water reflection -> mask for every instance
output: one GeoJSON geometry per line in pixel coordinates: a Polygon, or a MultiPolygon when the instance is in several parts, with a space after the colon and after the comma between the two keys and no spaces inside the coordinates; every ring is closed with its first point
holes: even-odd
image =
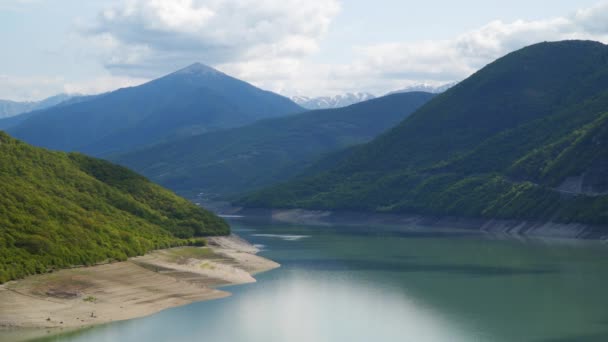
{"type": "Polygon", "coordinates": [[[368,271],[397,271],[403,273],[413,273],[417,272],[426,273],[459,274],[471,276],[502,276],[525,275],[538,275],[558,272],[557,269],[548,267],[544,268],[523,268],[505,267],[474,265],[454,264],[433,264],[391,261],[360,260],[336,259],[332,260],[328,259],[320,263],[318,261],[306,260],[293,260],[289,262],[290,266],[298,267],[320,271],[345,271],[349,270],[368,271]]]}
{"type": "MultiPolygon", "coordinates": [[[[232,308],[235,313],[232,321],[240,327],[238,335],[232,336],[237,341],[288,341],[299,342],[322,341],[391,341],[400,336],[413,341],[472,341],[456,326],[452,325],[438,313],[402,293],[356,284],[350,278],[323,277],[313,273],[299,272],[290,272],[290,274],[266,286],[273,296],[269,298],[266,291],[253,291],[233,302],[232,308]],[[267,329],[270,323],[273,329],[267,329]]],[[[214,340],[226,340],[226,335],[215,335],[214,340]]]]}
{"type": "Polygon", "coordinates": [[[282,263],[281,269],[258,276],[258,284],[227,288],[235,294],[228,298],[171,309],[150,317],[98,327],[82,333],[59,337],[57,341],[176,341],[251,342],[434,341],[530,341],[534,342],[589,341],[608,341],[608,307],[603,299],[608,282],[608,248],[598,243],[523,239],[517,240],[477,235],[470,232],[394,231],[380,229],[374,234],[375,227],[352,229],[348,227],[312,227],[241,223],[234,226],[235,230],[254,243],[264,246],[263,255],[282,263]]]}

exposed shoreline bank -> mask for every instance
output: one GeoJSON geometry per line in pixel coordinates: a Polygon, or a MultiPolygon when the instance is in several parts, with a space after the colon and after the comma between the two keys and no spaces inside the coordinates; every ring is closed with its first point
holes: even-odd
{"type": "Polygon", "coordinates": [[[67,269],[10,282],[0,286],[0,341],[18,341],[41,337],[106,323],[148,316],[168,308],[186,305],[195,302],[223,298],[231,294],[216,287],[255,282],[253,275],[279,267],[277,263],[256,255],[258,249],[236,236],[209,238],[209,247],[186,247],[155,251],[127,261],[90,267],[67,269]]]}
{"type": "Polygon", "coordinates": [[[452,217],[438,217],[415,215],[319,210],[293,209],[260,209],[231,207],[219,212],[218,214],[240,215],[250,220],[271,220],[277,222],[293,224],[322,225],[335,225],[368,226],[372,225],[387,226],[444,229],[449,229],[480,232],[497,235],[551,238],[601,240],[608,241],[608,226],[598,226],[576,223],[568,223],[533,221],[493,219],[479,219],[452,217]]]}

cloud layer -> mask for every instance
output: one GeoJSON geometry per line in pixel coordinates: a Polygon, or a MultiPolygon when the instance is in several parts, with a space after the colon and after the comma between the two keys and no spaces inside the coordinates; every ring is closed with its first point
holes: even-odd
{"type": "Polygon", "coordinates": [[[318,41],[326,32],[332,19],[339,11],[338,0],[246,0],[232,1],[210,0],[127,0],[122,6],[108,9],[99,14],[97,23],[83,31],[107,52],[104,61],[105,67],[115,73],[140,76],[160,70],[166,71],[198,61],[214,65],[230,62],[263,60],[287,58],[301,58],[318,51],[318,41]]]}
{"type": "Polygon", "coordinates": [[[107,69],[116,75],[144,77],[175,69],[196,61],[207,63],[263,87],[288,94],[324,95],[349,91],[369,91],[379,94],[416,83],[440,84],[465,78],[488,63],[509,52],[537,42],[570,39],[589,39],[608,42],[608,3],[604,2],[565,16],[534,21],[491,22],[477,29],[441,41],[385,42],[374,45],[353,47],[352,60],[342,64],[325,64],[311,61],[318,51],[320,42],[340,8],[339,0],[248,0],[232,1],[210,0],[127,0],[119,7],[108,9],[100,13],[98,23],[86,29],[86,34],[94,39],[103,52],[101,56],[107,69]]]}
{"type": "MultiPolygon", "coordinates": [[[[195,62],[203,62],[261,87],[288,95],[331,95],[346,92],[365,91],[380,95],[393,90],[421,83],[436,85],[463,79],[497,58],[509,52],[537,42],[570,39],[589,39],[608,43],[608,1],[561,16],[539,20],[492,21],[476,29],[455,34],[442,40],[422,41],[382,41],[380,36],[377,44],[346,47],[344,55],[351,54],[348,59],[337,62],[324,62],[323,40],[342,8],[349,5],[348,0],[113,0],[113,5],[100,11],[93,20],[81,20],[65,44],[81,52],[74,60],[99,61],[102,71],[74,80],[65,80],[60,77],[18,77],[11,75],[0,76],[0,94],[14,94],[10,97],[36,98],[62,91],[87,93],[108,91],[122,86],[138,84],[195,62]]],[[[41,0],[9,0],[2,5],[11,9],[29,7],[41,0]]]]}
{"type": "Polygon", "coordinates": [[[570,39],[582,39],[608,42],[608,2],[604,2],[590,8],[583,9],[567,16],[534,21],[517,20],[513,22],[493,21],[477,29],[466,32],[449,39],[437,41],[400,42],[384,43],[356,48],[356,56],[350,64],[331,66],[331,79],[335,89],[351,90],[364,90],[379,93],[417,83],[441,84],[464,79],[494,60],[512,51],[543,41],[556,41],[570,39]],[[349,87],[349,84],[357,84],[357,88],[349,87]]]}
{"type": "Polygon", "coordinates": [[[5,98],[18,101],[25,101],[35,99],[41,99],[50,96],[50,94],[55,94],[59,93],[61,88],[65,81],[62,77],[24,76],[18,77],[4,74],[0,74],[0,94],[11,94],[11,96],[5,98]]]}

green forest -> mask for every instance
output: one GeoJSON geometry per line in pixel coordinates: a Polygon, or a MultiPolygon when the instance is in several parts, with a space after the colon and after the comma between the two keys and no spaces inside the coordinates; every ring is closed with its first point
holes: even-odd
{"type": "Polygon", "coordinates": [[[335,166],[306,173],[291,181],[247,195],[238,204],[253,207],[303,208],[392,212],[429,215],[511,219],[608,224],[608,88],[608,47],[599,43],[583,41],[566,41],[555,43],[541,43],[512,53],[496,61],[431,101],[391,130],[369,143],[359,146],[335,166]],[[564,184],[579,177],[580,186],[574,190],[565,189],[564,184]]]}
{"type": "Polygon", "coordinates": [[[28,145],[0,132],[0,283],[34,274],[77,265],[90,265],[103,262],[124,260],[154,249],[204,243],[204,236],[229,235],[229,226],[224,220],[123,167],[75,153],[54,152],[28,145]]]}

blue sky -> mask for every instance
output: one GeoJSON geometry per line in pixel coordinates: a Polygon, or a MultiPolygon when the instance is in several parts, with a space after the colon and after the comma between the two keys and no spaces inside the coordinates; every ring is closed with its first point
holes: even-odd
{"type": "Polygon", "coordinates": [[[141,83],[197,61],[205,63],[262,87],[288,95],[322,95],[353,91],[369,91],[377,95],[417,83],[439,84],[459,80],[509,51],[540,41],[573,38],[592,39],[608,42],[608,5],[605,1],[589,0],[566,1],[562,0],[462,1],[356,0],[137,0],[87,1],[65,0],[0,0],[0,38],[5,45],[0,56],[0,98],[22,100],[38,99],[61,92],[95,93],[141,83]]]}

